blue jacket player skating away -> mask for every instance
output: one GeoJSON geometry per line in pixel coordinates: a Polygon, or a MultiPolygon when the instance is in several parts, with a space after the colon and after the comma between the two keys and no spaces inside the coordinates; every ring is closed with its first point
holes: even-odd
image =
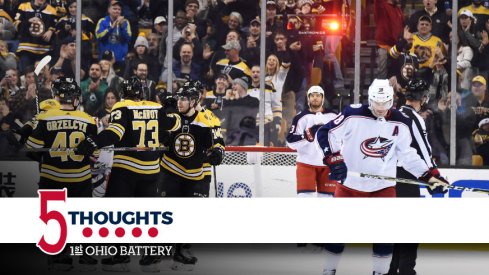
{"type": "MultiPolygon", "coordinates": [[[[432,188],[442,189],[448,182],[438,174],[430,169],[411,146],[411,135],[410,128],[413,121],[395,109],[391,109],[393,104],[393,89],[387,80],[375,79],[369,88],[368,93],[369,106],[358,104],[349,106],[332,121],[320,128],[317,133],[317,140],[324,155],[323,162],[330,167],[330,178],[339,181],[335,193],[335,197],[396,197],[395,182],[391,181],[362,178],[355,174],[348,174],[347,171],[395,177],[398,160],[405,169],[421,180],[432,184],[432,188]]],[[[391,260],[392,250],[392,244],[373,244],[373,275],[387,274],[391,260]]],[[[344,245],[329,244],[325,247],[330,253],[325,266],[323,274],[328,275],[335,274],[344,245]]]]}

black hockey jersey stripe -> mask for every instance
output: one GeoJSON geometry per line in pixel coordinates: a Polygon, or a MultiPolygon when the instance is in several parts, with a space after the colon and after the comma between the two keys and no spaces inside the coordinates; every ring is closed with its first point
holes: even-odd
{"type": "Polygon", "coordinates": [[[203,179],[205,175],[211,175],[211,168],[209,167],[204,168],[204,167],[188,170],[186,169],[175,161],[169,158],[165,155],[161,160],[160,165],[165,169],[184,178],[192,180],[199,180],[203,179]]]}
{"type": "Polygon", "coordinates": [[[60,168],[45,164],[42,164],[40,173],[41,177],[42,177],[59,182],[82,182],[87,180],[91,178],[91,171],[89,165],[76,169],[66,169],[60,168]]]}
{"type": "Polygon", "coordinates": [[[44,141],[40,140],[37,139],[31,136],[30,136],[27,141],[26,144],[27,148],[43,148],[45,144],[44,141]]]}

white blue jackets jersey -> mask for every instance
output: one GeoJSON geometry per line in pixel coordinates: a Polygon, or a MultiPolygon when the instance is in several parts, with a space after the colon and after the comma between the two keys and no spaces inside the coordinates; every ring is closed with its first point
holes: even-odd
{"type": "Polygon", "coordinates": [[[317,143],[307,141],[303,135],[305,130],[315,125],[327,123],[336,117],[336,114],[328,110],[324,110],[322,112],[313,113],[306,109],[305,111],[298,113],[294,118],[292,122],[291,128],[286,138],[287,146],[297,151],[297,162],[317,166],[325,166],[322,161],[324,156],[317,143]]]}
{"type": "MultiPolygon", "coordinates": [[[[348,171],[372,174],[392,177],[396,177],[397,160],[402,159],[403,168],[416,177],[420,177],[429,168],[417,153],[415,149],[410,146],[412,142],[410,128],[413,121],[397,110],[391,109],[385,118],[376,118],[367,105],[356,104],[348,106],[337,118],[320,128],[317,133],[316,139],[325,155],[342,151],[348,171]]],[[[391,181],[362,178],[349,173],[343,185],[353,189],[365,192],[377,191],[388,187],[395,186],[395,182],[391,181]]]]}

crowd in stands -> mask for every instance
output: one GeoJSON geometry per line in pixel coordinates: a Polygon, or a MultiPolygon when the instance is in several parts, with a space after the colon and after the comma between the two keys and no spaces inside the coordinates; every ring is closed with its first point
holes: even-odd
{"type": "MultiPolygon", "coordinates": [[[[11,148],[9,130],[30,120],[36,113],[36,93],[39,101],[51,98],[50,87],[53,80],[61,76],[74,77],[76,69],[76,50],[81,51],[82,108],[106,125],[111,107],[118,100],[121,80],[134,76],[141,80],[146,100],[159,101],[159,96],[167,87],[167,74],[172,71],[174,91],[187,80],[201,80],[207,90],[204,105],[216,113],[221,120],[228,145],[255,145],[258,140],[258,118],[260,69],[265,70],[265,146],[284,146],[284,139],[294,115],[307,107],[305,94],[309,85],[321,85],[326,91],[327,104],[338,111],[342,106],[333,105],[334,100],[345,87],[342,61],[339,52],[351,48],[353,26],[349,0],[266,0],[266,19],[260,18],[260,0],[174,0],[174,9],[168,17],[168,0],[82,0],[82,49],[76,49],[76,0],[0,0],[0,150],[4,156],[16,151],[11,148]],[[260,24],[266,24],[266,66],[260,68],[260,24]],[[37,62],[48,53],[54,58],[35,80],[34,71],[37,62]],[[325,18],[336,18],[339,29],[324,29],[329,24],[325,18]],[[173,60],[167,60],[167,40],[172,44],[173,60]],[[167,22],[173,19],[173,31],[169,32],[167,22]]],[[[409,79],[422,78],[430,84],[430,103],[421,111],[427,122],[434,155],[440,164],[448,164],[449,147],[451,91],[457,91],[457,163],[470,165],[473,154],[487,142],[475,137],[478,130],[486,129],[479,123],[489,116],[489,97],[486,90],[489,73],[489,10],[484,0],[459,1],[459,11],[451,11],[451,1],[421,0],[363,0],[361,5],[374,7],[375,38],[378,48],[376,78],[388,78],[395,88],[398,106],[403,103],[403,90],[409,79]],[[451,31],[454,26],[458,28],[457,45],[457,87],[450,87],[450,71],[451,31]],[[458,12],[458,23],[451,22],[451,12],[458,12]]]]}

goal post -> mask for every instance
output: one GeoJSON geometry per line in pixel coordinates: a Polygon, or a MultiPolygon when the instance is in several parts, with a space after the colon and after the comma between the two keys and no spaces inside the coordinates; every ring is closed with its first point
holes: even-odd
{"type": "MultiPolygon", "coordinates": [[[[280,147],[240,146],[227,146],[225,152],[225,156],[222,164],[216,167],[217,181],[217,196],[222,198],[235,197],[296,197],[296,152],[290,148],[280,147]]],[[[213,185],[211,185],[211,190],[210,194],[216,194],[213,185]]]]}

